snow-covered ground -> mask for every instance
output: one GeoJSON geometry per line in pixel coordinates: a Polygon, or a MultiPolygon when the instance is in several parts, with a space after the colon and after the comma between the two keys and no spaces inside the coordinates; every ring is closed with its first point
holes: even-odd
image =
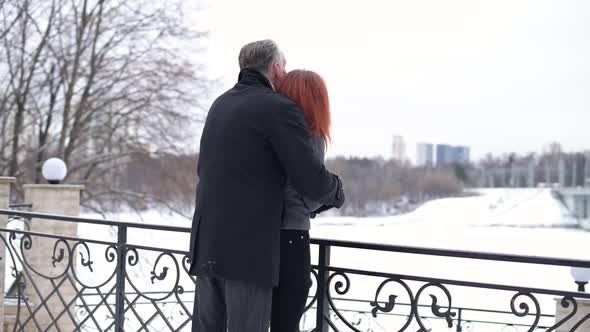
{"type": "Polygon", "coordinates": [[[334,217],[318,218],[311,232],[313,237],[388,244],[503,253],[567,258],[590,259],[587,249],[590,232],[578,229],[576,220],[560,202],[553,197],[549,189],[488,189],[480,191],[481,195],[461,198],[452,198],[430,201],[411,213],[399,216],[361,219],[357,218],[334,217]]]}
{"type": "Polygon", "coordinates": [[[332,224],[336,225],[357,224],[368,224],[383,225],[409,223],[442,223],[446,225],[477,226],[500,226],[498,225],[525,227],[544,226],[552,226],[559,227],[577,225],[576,219],[567,210],[552,194],[550,189],[531,189],[527,188],[519,189],[500,189],[484,189],[472,190],[476,195],[465,197],[440,199],[431,201],[426,203],[413,212],[408,214],[389,217],[365,218],[327,217],[318,219],[318,225],[332,224]]]}
{"type": "MultiPolygon", "coordinates": [[[[590,232],[575,228],[577,222],[560,202],[552,196],[550,189],[484,189],[478,191],[481,195],[459,198],[450,198],[431,201],[409,214],[389,217],[362,218],[340,217],[320,217],[313,222],[311,237],[388,244],[465,250],[552,257],[572,258],[590,260],[588,245],[590,241],[590,232]]],[[[456,269],[448,268],[445,258],[420,257],[416,255],[398,254],[405,257],[411,256],[411,264],[402,264],[397,260],[390,266],[391,259],[385,259],[396,254],[370,252],[347,249],[333,249],[332,265],[403,273],[410,272],[454,278],[456,269]],[[419,263],[421,259],[429,259],[429,264],[419,263]],[[348,251],[341,256],[338,251],[348,251]]],[[[129,243],[184,250],[188,249],[189,235],[185,234],[146,230],[128,229],[129,243]]],[[[163,214],[156,211],[148,211],[141,216],[143,222],[148,223],[190,227],[190,220],[171,214],[163,214]]],[[[99,239],[115,239],[116,231],[110,227],[82,224],[79,228],[79,237],[99,239]]],[[[529,285],[531,281],[529,277],[521,279],[513,273],[481,273],[481,268],[473,270],[489,281],[522,281],[529,285]]],[[[126,221],[139,221],[138,215],[128,213],[109,215],[110,219],[126,221]]],[[[539,278],[535,277],[535,283],[545,284],[550,278],[539,278]]],[[[466,276],[469,271],[461,270],[461,275],[466,276]]],[[[92,214],[85,214],[89,217],[98,217],[92,214]]],[[[486,267],[494,263],[485,262],[486,267]]]]}
{"type": "MultiPolygon", "coordinates": [[[[372,218],[321,217],[313,222],[312,237],[389,244],[553,257],[572,258],[590,260],[590,232],[576,228],[577,222],[563,205],[552,194],[550,189],[481,189],[476,196],[435,200],[425,204],[413,212],[406,215],[372,218]]],[[[571,278],[569,268],[473,260],[339,248],[333,248],[331,262],[333,266],[410,275],[562,290],[575,290],[576,286],[571,278]]],[[[453,287],[453,305],[510,310],[510,299],[514,293],[497,292],[491,296],[488,291],[461,287],[453,287]]],[[[129,243],[187,250],[188,246],[188,234],[179,234],[129,229],[129,243]]],[[[384,279],[352,276],[350,290],[346,297],[372,299],[379,283],[384,279]]],[[[150,211],[142,215],[144,222],[167,225],[190,226],[190,220],[176,216],[150,211]]],[[[114,239],[116,233],[108,227],[80,225],[80,237],[107,239],[114,239]]],[[[544,313],[553,314],[553,297],[539,297],[544,313]]],[[[110,215],[111,220],[138,221],[138,217],[131,214],[110,215]]],[[[317,263],[317,248],[312,248],[312,261],[317,263]]],[[[385,300],[389,294],[384,293],[379,300],[385,300]]],[[[91,218],[97,215],[86,214],[91,218]]]]}
{"type": "MultiPolygon", "coordinates": [[[[575,228],[578,224],[566,208],[554,197],[549,189],[488,189],[477,191],[481,194],[476,196],[435,200],[425,204],[412,213],[400,216],[362,219],[350,218],[320,218],[315,224],[311,232],[313,237],[399,245],[439,248],[590,260],[590,232],[575,228]]],[[[576,286],[571,277],[569,268],[450,258],[334,248],[332,252],[331,265],[365,270],[387,272],[399,274],[542,288],[558,290],[575,290],[576,286]]],[[[461,287],[450,287],[454,306],[495,309],[510,311],[510,300],[514,293],[461,287]]],[[[373,296],[382,278],[352,277],[348,297],[367,299],[373,296]]],[[[539,296],[544,314],[553,314],[555,306],[553,296],[539,296]]],[[[383,294],[379,300],[386,300],[389,294],[401,295],[400,301],[404,302],[403,291],[397,286],[397,292],[383,294]]],[[[530,324],[532,319],[522,319],[521,323],[530,324]]],[[[513,317],[505,317],[506,320],[518,323],[513,317]]],[[[479,319],[503,319],[498,317],[483,317],[479,319]]],[[[317,257],[317,250],[313,250],[312,257],[317,257]]],[[[472,319],[477,319],[477,314],[471,314],[472,319]]],[[[487,326],[492,331],[494,326],[487,326]]],[[[443,294],[439,292],[439,300],[443,294]]]]}

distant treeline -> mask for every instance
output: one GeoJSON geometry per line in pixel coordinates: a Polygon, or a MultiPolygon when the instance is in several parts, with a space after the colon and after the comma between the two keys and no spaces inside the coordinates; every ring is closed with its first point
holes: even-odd
{"type": "MultiPolygon", "coordinates": [[[[512,153],[499,156],[488,155],[477,163],[453,164],[436,167],[420,167],[381,158],[349,158],[339,157],[328,159],[325,164],[329,170],[339,175],[343,181],[347,200],[341,210],[332,212],[341,215],[356,216],[381,215],[403,213],[413,209],[424,202],[432,199],[465,195],[465,188],[490,187],[519,187],[544,185],[548,183],[554,184],[561,180],[566,186],[583,185],[587,177],[590,163],[586,162],[588,153],[564,153],[558,144],[553,144],[542,153],[522,155],[512,153]],[[532,173],[532,182],[526,178],[532,173]]],[[[124,165],[124,170],[113,179],[112,186],[118,195],[103,199],[99,209],[104,211],[124,207],[143,209],[158,207],[165,207],[188,216],[192,213],[198,179],[196,169],[198,158],[197,154],[155,154],[146,151],[138,153],[124,165]]]]}
{"type": "MultiPolygon", "coordinates": [[[[327,168],[339,175],[344,182],[347,201],[338,214],[359,216],[397,213],[402,212],[427,199],[452,196],[462,194],[464,183],[458,178],[454,167],[436,169],[415,167],[381,159],[349,158],[338,158],[326,160],[327,168]]],[[[121,191],[130,193],[128,201],[117,201],[111,208],[117,208],[126,204],[139,210],[163,204],[167,207],[189,215],[193,205],[197,180],[196,171],[197,155],[160,155],[154,156],[147,153],[126,164],[126,171],[117,179],[117,186],[121,191]]]]}
{"type": "Polygon", "coordinates": [[[532,153],[521,155],[514,153],[509,153],[498,156],[488,155],[475,166],[471,166],[470,178],[474,184],[480,187],[521,187],[554,186],[570,187],[585,186],[587,181],[590,177],[590,152],[586,151],[574,152],[564,152],[560,144],[555,142],[547,145],[542,153],[532,153]]]}
{"type": "Polygon", "coordinates": [[[338,212],[343,215],[364,216],[368,215],[402,213],[426,200],[436,198],[454,196],[461,194],[465,183],[459,180],[464,168],[451,166],[438,168],[426,167],[414,167],[409,164],[402,164],[392,160],[357,158],[347,158],[339,157],[327,160],[326,164],[329,169],[341,177],[345,186],[346,202],[342,209],[338,212]]]}

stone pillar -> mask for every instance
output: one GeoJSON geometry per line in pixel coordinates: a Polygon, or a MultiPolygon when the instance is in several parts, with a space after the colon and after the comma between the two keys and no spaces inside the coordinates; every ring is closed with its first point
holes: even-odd
{"type": "MultiPolygon", "coordinates": [[[[36,287],[29,286],[25,288],[25,294],[33,308],[43,307],[35,316],[43,331],[54,322],[51,316],[56,317],[65,309],[64,303],[69,303],[74,299],[76,292],[67,276],[61,277],[53,281],[31,273],[26,279],[27,282],[33,282],[36,287]],[[55,290],[54,284],[59,285],[58,290],[64,302],[56,294],[48,295],[55,290]],[[41,304],[46,300],[47,308],[41,304]]],[[[80,212],[80,193],[85,187],[76,185],[35,185],[24,185],[25,201],[32,204],[32,212],[74,216],[78,216],[80,212]]],[[[60,275],[68,268],[68,274],[72,274],[72,267],[68,267],[69,257],[65,246],[60,245],[54,255],[54,247],[57,240],[45,237],[35,236],[32,240],[32,247],[25,255],[30,265],[41,273],[53,277],[60,275]],[[63,259],[54,265],[54,258],[60,257],[60,248],[64,249],[63,259]]],[[[77,223],[37,219],[33,219],[30,223],[32,232],[47,233],[62,236],[77,236],[77,223]]],[[[67,312],[56,321],[61,331],[74,331],[74,323],[70,316],[67,312]]],[[[26,331],[38,331],[33,323],[26,325],[26,331]]],[[[75,301],[69,306],[69,311],[73,316],[76,310],[75,301]]],[[[73,256],[71,261],[76,262],[77,257],[73,256]]],[[[55,330],[54,326],[49,330],[55,330]]]]}
{"type": "MultiPolygon", "coordinates": [[[[5,269],[7,258],[6,252],[6,248],[3,241],[0,240],[0,309],[0,327],[4,327],[4,306],[5,298],[4,300],[5,288],[5,269]]],[[[16,181],[16,179],[12,177],[0,177],[0,209],[9,209],[10,185],[16,181]]],[[[6,228],[7,222],[7,216],[0,215],[0,228],[6,228]]],[[[0,232],[0,236],[1,234],[7,241],[7,234],[0,232]]]]}
{"type": "MultiPolygon", "coordinates": [[[[556,332],[568,332],[572,330],[572,328],[586,316],[590,314],[590,300],[585,299],[575,298],[578,305],[577,312],[576,314],[556,330],[556,332]]],[[[556,317],[555,315],[556,322],[559,322],[571,313],[572,308],[571,303],[568,308],[563,308],[561,305],[561,298],[556,298],[556,317]]],[[[578,327],[575,331],[578,332],[590,332],[590,320],[586,320],[585,322],[578,327]]]]}

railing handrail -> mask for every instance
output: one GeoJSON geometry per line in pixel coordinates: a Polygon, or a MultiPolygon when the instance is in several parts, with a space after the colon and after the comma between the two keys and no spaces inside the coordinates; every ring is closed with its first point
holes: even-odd
{"type": "Polygon", "coordinates": [[[85,218],[61,215],[41,213],[17,211],[13,210],[0,209],[0,215],[14,216],[18,216],[26,218],[33,218],[47,220],[70,222],[93,224],[109,226],[124,226],[130,228],[157,230],[186,233],[190,233],[192,228],[188,227],[172,226],[130,222],[118,221],[103,219],[85,218]]]}
{"type": "Polygon", "coordinates": [[[512,262],[562,266],[590,268],[590,261],[552,257],[530,256],[525,255],[503,254],[487,252],[470,251],[449,249],[430,248],[411,246],[369,243],[365,242],[338,240],[317,238],[313,238],[309,240],[313,244],[342,248],[350,248],[413,254],[459,258],[512,262]]]}
{"type": "MultiPolygon", "coordinates": [[[[381,244],[353,241],[338,240],[318,238],[311,238],[311,244],[335,247],[361,249],[400,253],[417,254],[422,255],[485,260],[548,265],[574,267],[590,268],[590,261],[552,257],[547,257],[509,254],[448,249],[418,247],[386,244],[381,244]]],[[[34,218],[39,219],[93,224],[111,226],[121,226],[131,228],[156,230],[185,233],[191,233],[191,227],[169,226],[163,225],[116,221],[112,220],[87,218],[50,214],[0,209],[0,215],[12,215],[27,218],[34,218]]]]}

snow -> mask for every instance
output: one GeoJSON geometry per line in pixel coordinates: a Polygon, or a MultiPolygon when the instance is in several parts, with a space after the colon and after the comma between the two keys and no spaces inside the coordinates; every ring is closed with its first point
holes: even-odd
{"type": "MultiPolygon", "coordinates": [[[[312,237],[398,245],[438,248],[589,260],[590,232],[577,228],[577,222],[560,201],[553,196],[551,189],[486,189],[476,190],[477,195],[466,197],[442,199],[428,202],[413,212],[405,215],[369,218],[331,217],[321,217],[314,221],[311,232],[312,237]]],[[[408,275],[572,291],[576,289],[568,267],[558,267],[529,264],[498,262],[340,248],[332,248],[331,266],[408,275]]],[[[510,300],[514,293],[451,286],[453,305],[510,311],[510,300]]],[[[189,234],[129,229],[129,243],[184,250],[188,250],[189,234]]],[[[382,278],[351,276],[350,290],[344,297],[372,300],[382,278]]],[[[141,214],[144,222],[158,224],[190,227],[190,220],[175,215],[150,211],[141,214]]],[[[80,237],[105,240],[116,238],[114,228],[81,224],[79,230],[80,237]]],[[[137,279],[147,280],[144,286],[152,290],[154,286],[149,283],[149,273],[153,265],[148,258],[133,269],[137,279]]],[[[554,314],[555,306],[553,296],[540,296],[539,300],[545,314],[554,314]]],[[[108,215],[111,220],[138,221],[137,216],[129,213],[108,215]]],[[[378,300],[386,300],[392,288],[387,288],[378,300]]],[[[317,248],[312,247],[312,263],[317,263],[317,248]]],[[[415,293],[420,284],[409,282],[415,293]]],[[[421,303],[430,304],[428,296],[424,295],[421,303]]],[[[394,294],[405,294],[398,285],[394,294]]],[[[400,296],[399,301],[408,302],[408,297],[400,296]]],[[[524,318],[521,322],[530,323],[530,319],[524,318]]],[[[366,303],[362,309],[371,311],[366,303]]],[[[444,295],[439,291],[434,291],[440,296],[444,295]]],[[[98,217],[87,213],[87,217],[98,217]]]]}
{"type": "MultiPolygon", "coordinates": [[[[371,218],[321,217],[314,221],[311,232],[311,237],[397,245],[487,252],[590,260],[588,245],[590,241],[590,232],[575,228],[576,221],[562,204],[552,196],[550,189],[489,189],[477,190],[478,196],[441,199],[428,202],[413,212],[405,215],[371,218]]],[[[572,290],[574,285],[567,268],[461,259],[381,252],[353,249],[333,248],[332,253],[332,265],[352,268],[404,274],[529,286],[542,287],[572,290]],[[459,270],[451,266],[460,266],[459,270]]],[[[183,250],[188,250],[189,235],[166,232],[128,229],[129,243],[183,250]]],[[[149,223],[190,227],[190,221],[178,215],[149,211],[141,215],[145,223],[149,223]]],[[[108,227],[81,224],[79,231],[81,237],[104,239],[109,238],[114,239],[116,232],[108,227]]],[[[110,215],[111,220],[136,221],[138,216],[128,213],[110,215]]],[[[312,260],[317,262],[317,248],[312,248],[312,260]]]]}
{"type": "Polygon", "coordinates": [[[368,223],[379,225],[409,223],[443,223],[447,225],[459,225],[486,226],[499,225],[525,227],[541,226],[564,227],[576,225],[577,221],[561,203],[554,198],[550,189],[485,189],[473,190],[474,196],[440,199],[431,201],[426,203],[413,212],[408,214],[388,217],[369,218],[328,217],[319,219],[317,224],[323,225],[328,224],[363,224],[368,223]]]}
{"type": "MultiPolygon", "coordinates": [[[[311,232],[311,237],[399,245],[500,253],[590,260],[588,245],[590,241],[590,232],[575,228],[577,221],[561,203],[553,197],[550,189],[490,189],[476,191],[481,195],[468,197],[441,199],[427,203],[412,213],[400,216],[364,219],[327,217],[318,219],[311,232]]],[[[331,265],[341,267],[408,275],[509,285],[572,291],[576,289],[568,267],[558,267],[529,264],[499,262],[338,248],[332,248],[331,265]]],[[[514,293],[461,287],[449,287],[453,296],[453,305],[510,311],[510,300],[514,293]]],[[[369,299],[384,278],[353,277],[347,297],[369,299]]],[[[539,300],[544,314],[554,314],[555,305],[553,296],[539,296],[539,300]]],[[[388,294],[405,295],[399,285],[395,293],[383,293],[379,300],[386,300],[388,294]]],[[[317,263],[317,248],[312,248],[312,256],[317,263]]],[[[420,285],[410,283],[415,292],[420,285]]],[[[410,299],[402,296],[399,300],[403,302],[410,299]]],[[[521,323],[532,323],[525,318],[521,323]]],[[[514,321],[514,316],[505,318],[514,321]]],[[[429,300],[420,303],[430,304],[429,300]]],[[[443,295],[439,290],[439,298],[443,295]]]]}

